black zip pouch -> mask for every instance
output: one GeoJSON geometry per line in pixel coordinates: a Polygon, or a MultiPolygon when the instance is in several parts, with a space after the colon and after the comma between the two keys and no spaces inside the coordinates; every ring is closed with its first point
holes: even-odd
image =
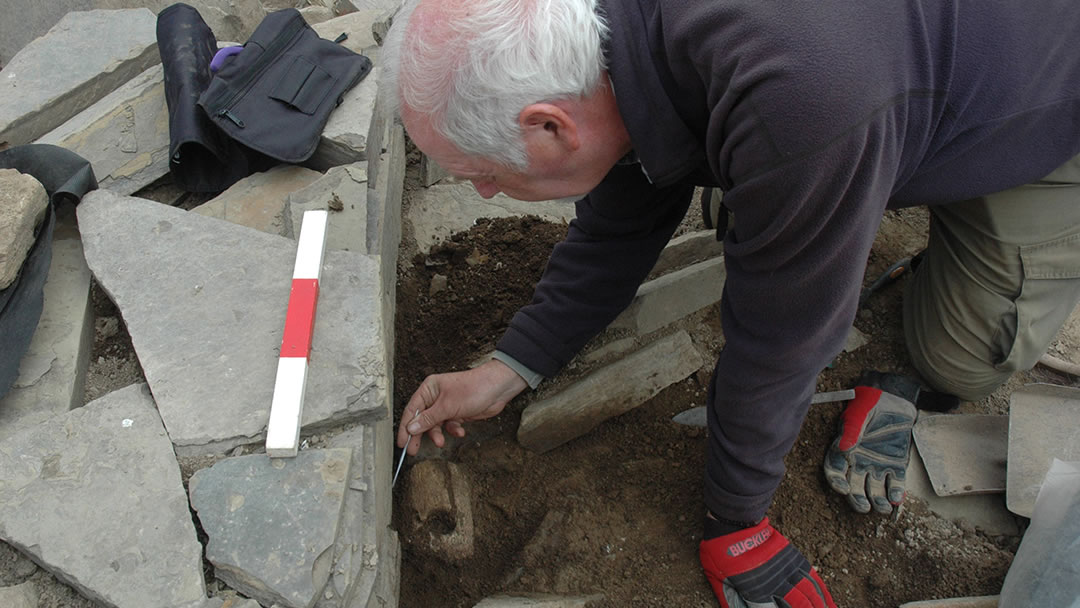
{"type": "Polygon", "coordinates": [[[298,163],[305,161],[314,153],[330,113],[341,103],[343,95],[371,71],[372,63],[370,59],[334,42],[320,38],[295,9],[283,9],[266,16],[239,53],[227,59],[197,102],[214,124],[231,138],[252,149],[283,162],[298,163]]]}

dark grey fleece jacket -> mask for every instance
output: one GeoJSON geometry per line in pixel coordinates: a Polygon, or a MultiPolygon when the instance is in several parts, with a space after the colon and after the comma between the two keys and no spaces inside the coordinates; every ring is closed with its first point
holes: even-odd
{"type": "Polygon", "coordinates": [[[854,316],[868,255],[884,208],[942,204],[1010,188],[1039,179],[1080,151],[1080,10],[1075,0],[867,0],[770,1],[766,0],[604,0],[603,9],[612,31],[606,54],[617,101],[641,165],[616,165],[598,188],[580,201],[566,240],[556,247],[531,303],[518,312],[497,347],[530,368],[550,377],[627,305],[688,207],[693,185],[720,186],[737,222],[725,241],[727,277],[721,309],[726,344],[718,362],[711,405],[705,498],[710,510],[728,519],[751,520],[763,515],[784,472],[783,458],[796,438],[819,372],[839,353],[854,316]]]}

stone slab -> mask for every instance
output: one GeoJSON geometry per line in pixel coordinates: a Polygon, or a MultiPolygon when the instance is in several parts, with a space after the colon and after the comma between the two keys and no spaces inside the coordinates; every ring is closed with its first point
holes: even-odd
{"type": "Polygon", "coordinates": [[[416,192],[408,211],[408,222],[412,227],[414,239],[421,252],[427,252],[436,244],[446,239],[454,233],[470,229],[478,218],[497,218],[530,215],[536,215],[548,221],[567,223],[577,215],[573,203],[565,200],[537,202],[518,201],[500,193],[489,199],[483,199],[470,183],[451,183],[443,182],[421,191],[416,192]]]}
{"type": "Polygon", "coordinates": [[[85,380],[93,337],[93,314],[90,296],[91,274],[85,259],[74,206],[62,204],[57,207],[49,274],[45,283],[43,310],[30,344],[20,363],[19,373],[9,393],[0,400],[0,444],[12,436],[39,425],[46,420],[83,405],[85,380]]]}
{"type": "Polygon", "coordinates": [[[913,436],[937,496],[947,496],[964,494],[997,493],[1005,492],[1009,418],[1005,415],[928,415],[922,412],[913,426],[913,436]]]}
{"type": "Polygon", "coordinates": [[[420,181],[425,187],[429,187],[441,181],[445,178],[449,177],[449,173],[426,154],[421,154],[420,165],[419,163],[420,181]]]}
{"type": "Polygon", "coordinates": [[[390,444],[389,427],[391,421],[387,419],[376,423],[359,425],[336,436],[328,442],[329,447],[347,447],[353,451],[352,472],[340,529],[336,540],[331,582],[333,590],[318,601],[316,608],[384,607],[397,605],[400,574],[400,547],[396,531],[390,530],[390,463],[381,457],[381,443],[390,444]]]}
{"type": "Polygon", "coordinates": [[[178,607],[201,601],[207,596],[202,574],[202,548],[198,541],[174,453],[146,385],[139,384],[115,391],[58,419],[0,443],[0,536],[84,595],[104,605],[119,608],[145,608],[148,597],[160,608],[178,607]]]}
{"type": "Polygon", "coordinates": [[[902,604],[899,608],[997,608],[998,604],[999,596],[981,596],[979,597],[970,597],[933,600],[910,602],[902,604]]]}
{"type": "Polygon", "coordinates": [[[675,382],[681,381],[698,370],[705,363],[686,331],[680,331],[645,346],[623,359],[595,371],[556,394],[531,404],[523,411],[517,435],[518,442],[526,448],[539,452],[545,452],[588,432],[604,421],[633,409],[675,382]]]}
{"type": "Polygon", "coordinates": [[[304,167],[293,165],[279,165],[267,171],[253,174],[241,179],[216,197],[193,209],[195,213],[227,221],[271,234],[293,238],[299,234],[299,222],[294,224],[288,210],[288,201],[291,194],[308,186],[322,177],[321,173],[304,167]]]}
{"type": "MultiPolygon", "coordinates": [[[[247,40],[253,31],[269,12],[272,2],[264,0],[185,0],[186,4],[193,6],[214,33],[217,40],[242,42],[247,40]]],[[[92,0],[95,8],[119,9],[123,8],[146,7],[156,15],[165,8],[175,3],[175,0],[92,0]]]]}
{"type": "Polygon", "coordinates": [[[1024,517],[1031,517],[1039,490],[1054,458],[1064,461],[1080,461],[1080,389],[1043,384],[1031,384],[1014,391],[1010,399],[1006,501],[1010,511],[1024,517]]]}
{"type": "Polygon", "coordinates": [[[534,593],[536,594],[503,594],[487,598],[476,604],[473,608],[584,608],[603,600],[604,596],[600,594],[596,594],[585,596],[571,596],[534,593]]]}
{"type": "Polygon", "coordinates": [[[0,144],[18,145],[32,142],[60,125],[159,61],[156,38],[156,17],[147,9],[130,9],[119,11],[95,10],[68,13],[43,36],[26,45],[0,72],[0,144]]]}
{"type": "Polygon", "coordinates": [[[313,26],[334,19],[335,15],[332,9],[323,6],[313,5],[309,5],[298,10],[308,24],[313,26]]]}
{"type": "Polygon", "coordinates": [[[381,11],[396,9],[401,3],[401,0],[338,0],[337,5],[351,5],[355,10],[374,9],[381,11]]]}
{"type": "MultiPolygon", "coordinates": [[[[77,208],[88,261],[99,283],[119,308],[174,445],[181,456],[223,453],[240,444],[261,442],[265,436],[296,251],[295,241],[157,203],[98,190],[89,194],[77,208]]],[[[385,359],[388,322],[381,314],[379,260],[368,255],[331,251],[324,259],[306,390],[302,434],[350,421],[373,421],[388,416],[389,377],[385,359]]]]}
{"type": "Polygon", "coordinates": [[[354,11],[311,26],[320,37],[330,40],[334,40],[343,33],[348,36],[341,44],[357,53],[368,55],[377,48],[377,43],[372,32],[372,25],[381,15],[383,11],[376,9],[363,9],[354,11]]]}
{"type": "Polygon", "coordinates": [[[652,332],[719,301],[722,295],[726,273],[723,257],[707,260],[653,279],[642,284],[630,306],[611,323],[610,327],[630,329],[641,336],[652,332]]]}
{"type": "Polygon", "coordinates": [[[939,497],[934,490],[919,452],[917,448],[911,450],[911,456],[907,469],[905,488],[909,499],[918,499],[925,503],[928,509],[940,517],[955,522],[965,521],[992,536],[1018,536],[1021,532],[1017,519],[1006,507],[1003,494],[976,494],[939,497]]]}
{"type": "Polygon", "coordinates": [[[27,254],[35,242],[37,229],[46,217],[49,199],[44,187],[31,175],[22,173],[15,169],[0,169],[0,290],[6,289],[14,282],[26,260],[27,254]]]}
{"type": "Polygon", "coordinates": [[[91,162],[99,187],[123,194],[132,194],[167,174],[169,170],[169,118],[164,89],[164,74],[160,64],[146,70],[97,102],[40,138],[37,142],[53,144],[69,149],[91,162]]]}
{"type": "Polygon", "coordinates": [[[377,97],[379,73],[379,69],[376,65],[365,78],[344,94],[342,102],[331,114],[324,128],[318,145],[312,157],[305,161],[305,166],[324,172],[331,167],[348,164],[368,159],[370,131],[372,127],[377,97]]]}
{"type": "Polygon", "coordinates": [[[368,212],[368,189],[367,160],[352,164],[333,168],[308,185],[287,195],[286,207],[294,233],[298,235],[304,212],[311,210],[328,210],[329,214],[326,242],[326,249],[371,253],[367,250],[368,212]]]}
{"type": "Polygon", "coordinates": [[[672,239],[662,251],[650,274],[651,277],[656,277],[701,261],[718,257],[723,255],[723,243],[716,240],[716,230],[704,230],[685,234],[672,239]]]}
{"type": "Polygon", "coordinates": [[[215,576],[233,588],[265,605],[279,604],[291,608],[309,608],[321,596],[331,574],[333,548],[351,475],[351,449],[303,450],[293,458],[273,459],[261,454],[228,458],[194,474],[189,481],[191,503],[208,538],[206,557],[215,566],[215,576]]]}

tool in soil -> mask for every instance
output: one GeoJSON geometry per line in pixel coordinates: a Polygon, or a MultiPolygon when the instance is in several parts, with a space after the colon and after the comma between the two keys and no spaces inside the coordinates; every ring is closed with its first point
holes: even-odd
{"type": "MultiPolygon", "coordinates": [[[[393,477],[391,487],[394,486],[402,468],[407,452],[408,447],[414,435],[409,434],[409,438],[402,450],[402,452],[393,477]]],[[[416,420],[420,414],[420,410],[417,410],[412,420],[416,420]]]]}
{"type": "MultiPolygon", "coordinates": [[[[671,421],[681,424],[698,427],[707,427],[707,410],[706,406],[698,406],[684,411],[674,416],[671,421]]],[[[827,403],[841,401],[846,401],[854,398],[855,394],[854,390],[849,389],[840,391],[815,393],[811,399],[811,404],[827,403]]]]}

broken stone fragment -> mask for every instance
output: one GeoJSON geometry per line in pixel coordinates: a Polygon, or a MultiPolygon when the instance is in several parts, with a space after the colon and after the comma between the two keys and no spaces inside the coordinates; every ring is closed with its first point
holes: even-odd
{"type": "Polygon", "coordinates": [[[14,282],[29,250],[36,238],[35,231],[45,216],[49,201],[44,187],[33,177],[13,169],[0,169],[0,289],[5,289],[14,282]]]}
{"type": "Polygon", "coordinates": [[[303,450],[295,458],[273,459],[261,454],[224,459],[210,468],[196,472],[189,481],[191,503],[209,539],[205,557],[214,564],[216,576],[231,587],[267,606],[274,604],[292,608],[306,608],[313,605],[323,593],[331,574],[332,557],[351,469],[351,449],[303,450]]]}
{"type": "Polygon", "coordinates": [[[404,525],[411,528],[406,540],[417,550],[450,563],[472,557],[474,550],[474,533],[471,500],[471,486],[462,469],[456,464],[440,460],[427,460],[415,464],[407,475],[407,493],[405,497],[405,508],[408,520],[404,525]]]}

